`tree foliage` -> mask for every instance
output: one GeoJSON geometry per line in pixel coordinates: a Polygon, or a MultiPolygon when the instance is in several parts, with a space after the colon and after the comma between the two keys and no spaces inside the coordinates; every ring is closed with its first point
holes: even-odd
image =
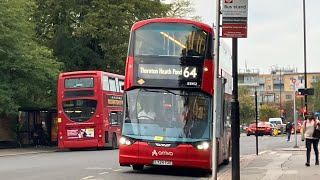
{"type": "Polygon", "coordinates": [[[287,101],[283,104],[282,109],[284,109],[285,114],[285,118],[288,122],[289,121],[293,122],[294,120],[294,112],[293,108],[294,104],[293,105],[293,100],[289,100],[291,101],[287,101]]]}
{"type": "Polygon", "coordinates": [[[59,60],[65,64],[65,71],[84,70],[102,70],[119,74],[123,74],[131,25],[136,21],[150,18],[167,16],[166,15],[169,10],[169,5],[162,4],[160,0],[94,0],[71,1],[59,0],[37,0],[38,7],[34,16],[37,23],[37,34],[40,40],[54,50],[54,54],[59,60]]]}
{"type": "Polygon", "coordinates": [[[278,117],[279,117],[279,111],[278,107],[274,106],[276,105],[268,104],[264,104],[260,106],[259,111],[259,119],[262,120],[266,120],[266,122],[269,118],[278,117]]]}
{"type": "Polygon", "coordinates": [[[320,109],[320,81],[318,81],[314,83],[313,82],[312,86],[314,89],[314,95],[310,96],[307,97],[312,97],[307,99],[310,99],[308,103],[308,109],[312,111],[319,111],[320,109]]]}
{"type": "Polygon", "coordinates": [[[44,106],[53,105],[55,94],[55,83],[59,69],[59,65],[53,57],[50,49],[40,45],[35,41],[34,34],[34,25],[30,19],[35,5],[32,1],[17,0],[13,1],[0,1],[0,58],[0,82],[0,115],[3,119],[7,119],[7,117],[16,115],[18,107],[25,106],[44,106]]]}
{"type": "Polygon", "coordinates": [[[170,9],[169,13],[168,11],[168,16],[171,17],[188,18],[200,21],[203,19],[199,16],[195,15],[195,11],[196,11],[194,7],[193,2],[189,0],[174,0],[169,3],[170,9]]]}
{"type": "Polygon", "coordinates": [[[240,114],[240,122],[243,123],[249,124],[254,118],[255,116],[255,108],[254,97],[252,97],[252,93],[250,93],[249,89],[244,86],[239,86],[239,96],[240,114]]]}
{"type": "Polygon", "coordinates": [[[68,1],[62,0],[36,0],[37,4],[37,8],[34,14],[35,21],[37,25],[37,35],[39,40],[46,45],[53,49],[54,55],[59,61],[64,63],[65,71],[84,70],[100,70],[122,74],[124,73],[124,68],[129,37],[129,32],[131,27],[134,22],[146,19],[158,17],[187,17],[194,9],[190,0],[180,0],[169,3],[165,3],[161,0],[88,0],[76,1],[72,0],[68,1]]]}

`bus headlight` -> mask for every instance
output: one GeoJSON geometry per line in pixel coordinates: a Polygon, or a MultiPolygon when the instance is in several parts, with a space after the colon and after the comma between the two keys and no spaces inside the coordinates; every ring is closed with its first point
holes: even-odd
{"type": "Polygon", "coordinates": [[[203,150],[207,150],[210,146],[208,142],[203,142],[201,143],[196,146],[198,148],[196,149],[203,150]]]}
{"type": "Polygon", "coordinates": [[[134,141],[126,138],[125,137],[121,137],[119,140],[119,143],[122,145],[127,145],[128,146],[134,143],[134,141]]]}

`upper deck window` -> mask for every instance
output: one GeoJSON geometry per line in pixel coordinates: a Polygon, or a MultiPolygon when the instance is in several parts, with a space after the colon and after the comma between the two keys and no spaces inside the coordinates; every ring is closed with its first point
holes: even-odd
{"type": "Polygon", "coordinates": [[[118,92],[117,91],[116,81],[115,78],[109,78],[110,91],[118,92]]]}
{"type": "Polygon", "coordinates": [[[94,86],[94,78],[90,77],[85,77],[87,78],[69,78],[65,79],[65,88],[90,88],[94,86]]]}
{"type": "Polygon", "coordinates": [[[145,55],[150,56],[179,56],[177,57],[186,56],[205,56],[206,49],[207,33],[203,30],[196,26],[191,24],[175,23],[152,23],[144,26],[140,28],[135,31],[134,50],[134,56],[141,56],[145,55]]]}

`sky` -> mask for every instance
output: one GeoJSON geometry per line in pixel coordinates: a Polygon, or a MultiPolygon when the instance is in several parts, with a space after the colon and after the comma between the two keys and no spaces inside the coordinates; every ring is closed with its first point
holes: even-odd
{"type": "MultiPolygon", "coordinates": [[[[239,69],[243,69],[247,66],[248,69],[259,69],[263,73],[269,73],[272,65],[280,68],[293,67],[298,69],[298,72],[304,72],[303,39],[303,0],[249,0],[248,5],[248,38],[238,40],[238,57],[239,69]]],[[[306,0],[306,25],[307,41],[306,45],[307,49],[307,72],[320,72],[320,25],[318,16],[320,4],[320,0],[306,0]]],[[[192,0],[196,10],[196,15],[201,16],[204,22],[212,26],[215,21],[216,4],[216,0],[192,0]]],[[[224,41],[231,47],[231,40],[224,37],[224,41]]]]}

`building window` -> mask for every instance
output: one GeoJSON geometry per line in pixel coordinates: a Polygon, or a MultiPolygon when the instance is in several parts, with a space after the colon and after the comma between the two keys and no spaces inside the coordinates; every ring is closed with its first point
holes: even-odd
{"type": "Polygon", "coordinates": [[[271,90],[271,85],[267,85],[267,90],[271,90]]]}
{"type": "Polygon", "coordinates": [[[286,99],[292,99],[292,95],[286,95],[286,99]]]}

